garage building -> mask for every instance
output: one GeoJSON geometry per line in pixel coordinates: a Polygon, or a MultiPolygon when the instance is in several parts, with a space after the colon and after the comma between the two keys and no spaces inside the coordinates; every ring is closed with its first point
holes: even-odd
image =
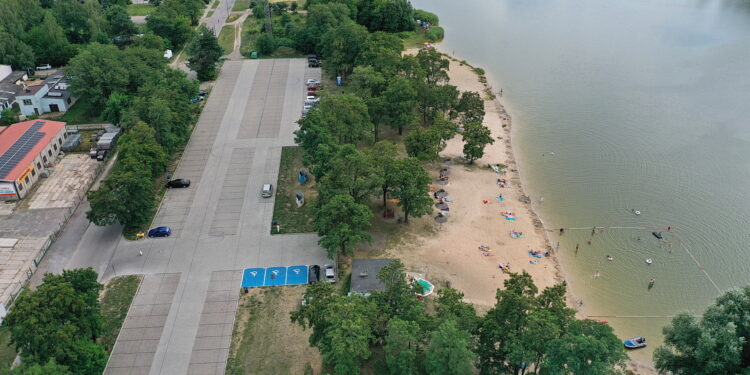
{"type": "Polygon", "coordinates": [[[0,129],[0,200],[13,200],[22,199],[39,178],[42,171],[53,163],[60,152],[62,143],[67,136],[64,122],[41,120],[32,120],[19,123],[0,129]]]}

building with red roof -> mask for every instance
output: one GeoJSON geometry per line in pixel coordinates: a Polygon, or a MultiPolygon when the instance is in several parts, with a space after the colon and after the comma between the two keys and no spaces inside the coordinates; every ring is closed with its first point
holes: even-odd
{"type": "Polygon", "coordinates": [[[64,122],[44,120],[31,120],[14,124],[4,128],[0,128],[0,200],[13,200],[22,199],[39,178],[42,171],[47,167],[51,165],[60,153],[62,143],[67,137],[64,122]]]}

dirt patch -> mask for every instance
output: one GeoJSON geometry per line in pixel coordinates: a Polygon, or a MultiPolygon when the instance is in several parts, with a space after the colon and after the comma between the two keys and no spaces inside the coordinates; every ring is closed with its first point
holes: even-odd
{"type": "Polygon", "coordinates": [[[298,374],[322,374],[322,359],[318,349],[309,346],[309,337],[312,330],[304,330],[297,324],[291,322],[289,315],[299,304],[307,286],[285,286],[283,287],[259,288],[251,289],[249,293],[240,296],[226,373],[230,375],[251,374],[255,375],[298,374]]]}

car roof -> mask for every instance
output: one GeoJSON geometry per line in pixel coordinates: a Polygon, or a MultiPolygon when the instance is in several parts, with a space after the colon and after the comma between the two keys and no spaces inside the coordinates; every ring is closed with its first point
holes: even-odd
{"type": "Polygon", "coordinates": [[[266,189],[271,187],[271,184],[264,184],[263,187],[263,189],[266,189]]]}
{"type": "Polygon", "coordinates": [[[171,228],[164,226],[161,226],[153,229],[157,230],[168,230],[171,228]]]}

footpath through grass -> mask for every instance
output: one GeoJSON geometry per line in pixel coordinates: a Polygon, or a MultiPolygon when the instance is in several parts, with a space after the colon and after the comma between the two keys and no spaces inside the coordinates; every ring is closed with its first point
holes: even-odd
{"type": "Polygon", "coordinates": [[[103,123],[100,112],[93,113],[91,109],[90,97],[85,96],[77,100],[77,101],[69,110],[60,116],[55,118],[54,120],[61,121],[71,124],[80,124],[103,123]]]}
{"type": "Polygon", "coordinates": [[[99,340],[104,346],[107,351],[111,352],[133,299],[143,277],[139,275],[124,276],[116,277],[107,282],[101,298],[101,308],[103,320],[103,331],[99,340]]]}
{"type": "Polygon", "coordinates": [[[312,330],[303,330],[301,326],[290,321],[290,313],[298,307],[307,286],[283,286],[285,287],[254,288],[247,294],[243,293],[240,297],[226,371],[226,375],[240,375],[317,374],[321,373],[322,360],[318,349],[309,346],[309,336],[312,330]]]}
{"type": "Polygon", "coordinates": [[[150,14],[155,11],[156,7],[152,5],[148,4],[134,4],[126,6],[126,10],[129,16],[146,16],[150,14]]]}
{"type": "Polygon", "coordinates": [[[243,11],[250,8],[251,0],[236,0],[233,6],[232,11],[235,12],[243,11]]]}
{"type": "Polygon", "coordinates": [[[302,149],[296,146],[282,147],[282,152],[276,189],[273,220],[277,220],[281,230],[277,231],[276,226],[272,226],[271,234],[284,233],[296,233],[313,232],[312,225],[314,215],[314,199],[318,196],[313,188],[314,182],[309,180],[303,185],[298,182],[298,172],[302,167],[302,149]],[[304,206],[297,208],[295,197],[296,192],[303,192],[306,201],[304,206]]]}

